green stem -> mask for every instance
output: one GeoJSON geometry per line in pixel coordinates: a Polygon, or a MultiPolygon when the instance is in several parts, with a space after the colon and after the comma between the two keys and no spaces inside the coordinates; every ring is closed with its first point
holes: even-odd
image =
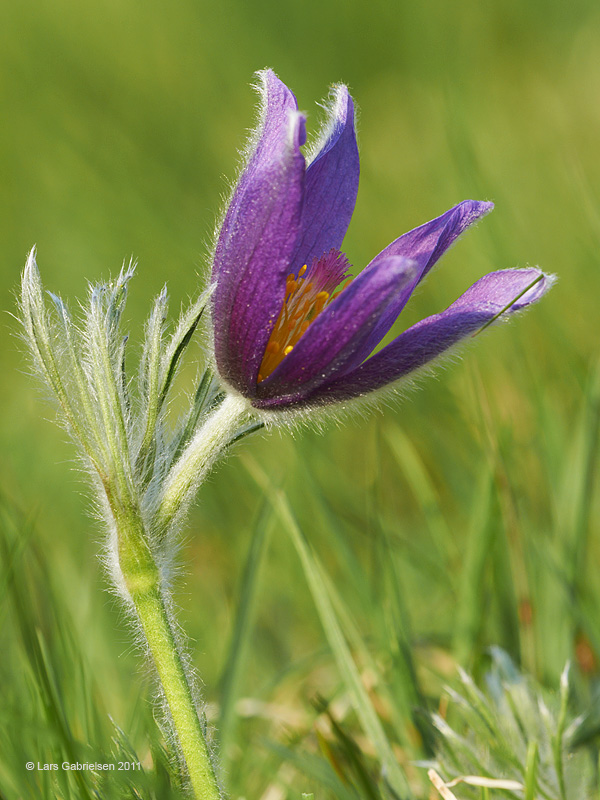
{"type": "Polygon", "coordinates": [[[156,668],[169,709],[172,722],[187,769],[191,786],[197,800],[217,800],[221,797],[205,737],[205,732],[195,705],[192,691],[178,647],[164,599],[158,586],[133,598],[134,603],[156,668]]]}
{"type": "Polygon", "coordinates": [[[199,429],[170,471],[164,483],[163,494],[157,516],[157,530],[162,531],[167,530],[187,501],[194,488],[200,484],[218,456],[222,453],[249,412],[249,402],[242,397],[227,394],[218,408],[213,412],[199,429]]]}
{"type": "Polygon", "coordinates": [[[113,506],[118,533],[119,563],[127,592],[135,608],[166,702],[173,731],[186,766],[194,797],[198,800],[220,800],[221,796],[206,740],[204,726],[199,716],[194,697],[193,681],[188,672],[177,642],[174,623],[165,594],[162,588],[160,572],[147,542],[147,536],[137,510],[133,507],[126,508],[113,506]]]}

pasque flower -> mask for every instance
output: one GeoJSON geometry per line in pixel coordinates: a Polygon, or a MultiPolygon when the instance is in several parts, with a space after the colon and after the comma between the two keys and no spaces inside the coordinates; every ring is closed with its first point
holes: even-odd
{"type": "MultiPolygon", "coordinates": [[[[359,167],[352,100],[344,86],[334,88],[328,122],[305,159],[305,120],[292,93],[270,70],[262,72],[262,118],[218,234],[214,255],[213,286],[185,309],[171,333],[166,335],[167,291],[156,298],[146,326],[137,387],[128,377],[125,336],[121,321],[133,268],[124,268],[116,280],[92,288],[81,318],[74,320],[62,298],[45,292],[32,250],[22,277],[21,320],[34,365],[57,399],[61,417],[80,446],[91,474],[106,529],[105,561],[113,585],[154,665],[169,742],[175,747],[179,773],[184,764],[191,793],[200,800],[220,800],[223,796],[196,685],[174,615],[170,584],[177,560],[179,531],[190,501],[215,462],[234,442],[286,410],[299,411],[348,400],[379,390],[424,366],[463,339],[502,316],[536,301],[552,282],[537,269],[498,271],[483,277],[445,311],[418,322],[373,355],[419,283],[458,236],[493,207],[490,203],[466,201],[392,242],[361,271],[354,271],[341,247],[356,201],[359,167]],[[209,364],[175,427],[169,424],[169,409],[181,361],[211,297],[214,357],[224,387],[209,364]]],[[[380,751],[386,778],[399,797],[409,790],[388,743],[380,751]]],[[[373,719],[355,702],[363,727],[379,736],[373,719]]],[[[284,506],[273,504],[283,521],[290,517],[284,506]]],[[[305,541],[293,524],[295,543],[305,541]]]]}
{"type": "Polygon", "coordinates": [[[467,200],[392,242],[357,275],[341,248],[355,205],[360,172],[353,103],[345,85],[334,86],[326,124],[316,145],[305,159],[301,149],[306,140],[305,121],[292,92],[269,70],[260,73],[262,106],[259,127],[250,143],[246,161],[221,225],[214,254],[212,312],[216,364],[224,381],[259,409],[280,410],[320,405],[347,400],[381,388],[417,370],[499,316],[522,309],[543,296],[552,281],[535,268],[494,271],[479,280],[445,311],[418,322],[372,356],[373,350],[387,334],[416,287],[459,235],[493,208],[491,203],[467,200]]]}

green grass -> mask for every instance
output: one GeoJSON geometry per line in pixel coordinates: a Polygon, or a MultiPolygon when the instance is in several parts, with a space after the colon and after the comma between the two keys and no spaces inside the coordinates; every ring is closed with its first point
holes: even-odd
{"type": "MultiPolygon", "coordinates": [[[[525,316],[475,339],[459,362],[448,364],[399,402],[363,419],[350,418],[318,430],[248,437],[203,487],[182,549],[177,598],[214,723],[222,722],[223,767],[233,798],[389,798],[400,784],[379,779],[379,765],[393,754],[417,797],[429,797],[426,769],[414,763],[432,758],[436,740],[427,712],[446,707],[442,689],[461,665],[482,680],[490,645],[500,645],[527,675],[556,692],[566,660],[572,660],[571,711],[598,710],[600,639],[598,439],[600,400],[597,306],[600,293],[600,13],[595,2],[397,3],[220,3],[28,2],[0,6],[0,229],[0,306],[12,313],[19,271],[35,242],[45,285],[71,301],[133,254],[139,261],[127,312],[134,346],[151,299],[167,280],[173,307],[196,291],[216,213],[253,115],[252,72],[270,64],[295,91],[313,126],[330,82],[347,80],[360,107],[361,181],[357,210],[344,247],[358,269],[393,238],[466,197],[495,200],[496,210],[450,252],[402,316],[402,326],[445,307],[482,274],[493,269],[536,263],[560,277],[551,294],[525,316]],[[300,535],[292,538],[276,504],[284,503],[300,535]],[[266,494],[247,469],[252,462],[265,475],[266,494]]],[[[5,314],[0,355],[0,484],[3,488],[0,582],[0,795],[6,797],[180,797],[179,779],[153,718],[151,686],[116,601],[107,594],[99,560],[101,529],[90,511],[74,452],[28,372],[13,320],[5,314]],[[117,760],[135,754],[144,772],[104,775],[27,773],[25,761],[117,760]]],[[[597,748],[598,725],[591,714],[582,741],[597,748]]]]}

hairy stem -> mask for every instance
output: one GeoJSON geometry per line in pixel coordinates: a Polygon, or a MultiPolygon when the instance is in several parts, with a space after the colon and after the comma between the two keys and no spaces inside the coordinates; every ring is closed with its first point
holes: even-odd
{"type": "Polygon", "coordinates": [[[190,784],[196,800],[220,800],[221,796],[206,740],[204,726],[199,715],[194,696],[194,683],[178,645],[173,617],[169,607],[168,595],[163,588],[159,569],[150,549],[142,521],[136,507],[113,506],[117,530],[119,565],[127,592],[137,614],[142,632],[158,676],[175,737],[186,766],[190,784]]]}
{"type": "Polygon", "coordinates": [[[202,481],[216,459],[231,441],[243,420],[248,414],[249,404],[244,398],[228,394],[218,408],[213,412],[199,429],[172,468],[166,480],[157,517],[157,529],[166,530],[186,503],[192,492],[202,481]]]}
{"type": "Polygon", "coordinates": [[[133,599],[162,687],[169,710],[173,727],[186,764],[190,782],[197,800],[217,800],[221,797],[206,740],[204,727],[199,717],[184,662],[179,652],[168,610],[163,596],[158,586],[137,595],[133,599]]]}

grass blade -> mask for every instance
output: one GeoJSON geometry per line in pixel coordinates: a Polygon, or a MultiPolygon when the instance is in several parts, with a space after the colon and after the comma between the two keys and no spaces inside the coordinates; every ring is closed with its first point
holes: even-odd
{"type": "Polygon", "coordinates": [[[220,703],[220,717],[219,728],[221,756],[226,767],[228,759],[228,744],[232,737],[234,725],[235,708],[241,673],[246,656],[253,624],[253,615],[261,568],[267,550],[268,534],[271,528],[272,508],[265,503],[258,514],[242,578],[235,622],[226,662],[221,680],[220,703]]]}
{"type": "Polygon", "coordinates": [[[494,527],[490,519],[490,515],[493,493],[493,470],[489,466],[482,476],[475,498],[465,552],[464,564],[458,585],[458,596],[456,614],[456,623],[454,631],[454,650],[459,663],[464,664],[472,654],[482,626],[485,610],[482,594],[484,587],[484,575],[486,564],[491,556],[491,547],[494,527]]]}
{"type": "Polygon", "coordinates": [[[298,525],[284,493],[274,487],[260,466],[251,458],[244,456],[243,461],[250,475],[264,491],[288,533],[299,555],[311,593],[327,638],[344,682],[352,698],[354,707],[364,731],[375,747],[387,780],[400,797],[410,797],[410,792],[406,778],[393,752],[389,741],[364,686],[333,607],[329,593],[321,575],[321,570],[319,562],[298,525]]]}

